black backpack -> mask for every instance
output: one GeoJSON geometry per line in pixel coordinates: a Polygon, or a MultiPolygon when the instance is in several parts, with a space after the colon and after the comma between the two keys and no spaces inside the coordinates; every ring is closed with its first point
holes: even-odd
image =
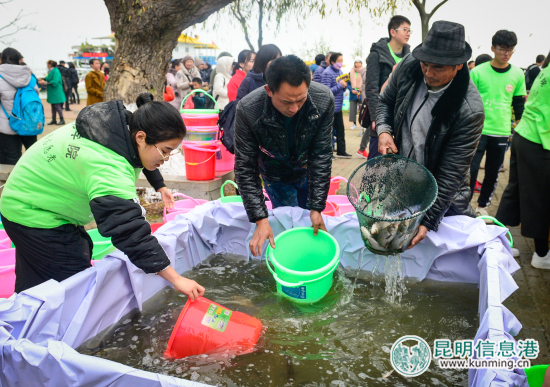
{"type": "Polygon", "coordinates": [[[221,113],[219,119],[218,124],[221,135],[220,136],[220,140],[222,143],[231,154],[234,154],[234,124],[236,112],[237,105],[237,101],[231,101],[226,105],[224,109],[221,113]]]}
{"type": "Polygon", "coordinates": [[[363,98],[363,100],[360,108],[359,113],[358,121],[361,127],[366,128],[368,128],[371,124],[371,120],[372,122],[370,115],[366,98],[363,98]]]}

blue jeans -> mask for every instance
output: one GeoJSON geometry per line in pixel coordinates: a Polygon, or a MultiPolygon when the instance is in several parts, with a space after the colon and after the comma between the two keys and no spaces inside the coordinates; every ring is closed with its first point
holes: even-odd
{"type": "Polygon", "coordinates": [[[287,206],[300,207],[307,210],[308,184],[308,180],[307,175],[296,182],[292,183],[271,182],[262,175],[262,177],[266,191],[272,203],[274,209],[278,207],[287,206]]]}

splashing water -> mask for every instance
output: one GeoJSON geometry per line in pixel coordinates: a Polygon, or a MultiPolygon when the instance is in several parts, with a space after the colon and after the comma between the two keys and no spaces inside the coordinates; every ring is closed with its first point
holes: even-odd
{"type": "Polygon", "coordinates": [[[405,284],[403,265],[401,258],[401,253],[394,256],[387,256],[385,263],[384,269],[386,288],[385,286],[386,295],[388,302],[393,304],[398,303],[400,305],[403,295],[407,294],[408,291],[405,284]]]}

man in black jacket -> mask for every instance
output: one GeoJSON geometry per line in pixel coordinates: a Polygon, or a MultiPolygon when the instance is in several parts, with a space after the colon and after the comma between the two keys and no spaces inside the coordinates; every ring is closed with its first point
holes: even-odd
{"type": "Polygon", "coordinates": [[[426,167],[434,176],[438,185],[438,195],[432,207],[428,210],[410,247],[416,246],[426,235],[428,230],[436,232],[443,216],[458,215],[475,216],[470,206],[469,169],[480,138],[484,120],[484,110],[480,94],[470,78],[466,62],[471,56],[472,51],[465,39],[464,27],[460,24],[444,21],[437,21],[433,25],[423,43],[419,46],[397,66],[381,96],[376,115],[376,129],[379,136],[379,152],[386,155],[388,149],[415,160],[426,167]]]}
{"type": "Polygon", "coordinates": [[[61,60],[60,62],[59,60],[59,64],[57,67],[59,70],[61,74],[63,83],[63,89],[66,95],[65,110],[67,111],[71,111],[69,107],[70,93],[71,92],[70,75],[69,69],[65,66],[65,61],[61,60]]]}
{"type": "Polygon", "coordinates": [[[410,20],[403,16],[396,15],[392,17],[388,25],[388,30],[389,38],[382,38],[377,42],[372,45],[369,56],[366,61],[366,75],[364,81],[365,96],[370,116],[372,123],[369,123],[361,141],[360,148],[357,154],[365,158],[365,151],[370,137],[370,142],[368,156],[368,160],[381,155],[378,152],[378,137],[374,129],[375,125],[375,116],[381,89],[396,65],[410,52],[410,46],[407,44],[412,32],[410,20]]]}
{"type": "Polygon", "coordinates": [[[315,236],[319,229],[326,230],[321,214],[325,207],[329,189],[332,160],[332,130],[334,110],[334,97],[326,86],[311,81],[311,72],[305,63],[296,56],[290,55],[275,59],[269,66],[266,73],[267,85],[263,88],[258,88],[240,101],[237,107],[235,123],[235,175],[249,220],[257,226],[250,244],[250,249],[253,255],[261,255],[263,245],[268,238],[273,248],[275,248],[272,230],[267,219],[268,215],[262,191],[261,175],[265,188],[274,208],[281,206],[298,206],[309,209],[315,236]]]}

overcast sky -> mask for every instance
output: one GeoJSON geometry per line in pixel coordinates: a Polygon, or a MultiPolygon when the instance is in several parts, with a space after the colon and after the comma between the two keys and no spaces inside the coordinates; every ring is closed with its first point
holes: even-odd
{"type": "MultiPolygon", "coordinates": [[[[45,63],[48,59],[59,60],[68,60],[71,46],[79,44],[87,39],[90,43],[97,42],[91,38],[108,35],[111,31],[108,12],[102,0],[16,0],[0,9],[0,26],[6,25],[22,8],[27,13],[32,13],[22,22],[35,24],[37,31],[21,31],[12,38],[16,40],[11,45],[22,53],[27,63],[37,72],[45,68],[45,63]]],[[[473,47],[473,58],[482,53],[490,53],[491,37],[498,29],[511,29],[518,35],[518,44],[511,63],[523,67],[533,63],[537,54],[549,54],[550,41],[547,37],[550,33],[547,17],[548,0],[498,0],[451,0],[440,8],[431,21],[446,20],[457,22],[465,26],[467,39],[473,47]]],[[[324,39],[333,51],[344,52],[344,62],[349,65],[353,63],[354,58],[352,54],[360,41],[363,52],[363,60],[368,54],[371,44],[387,34],[386,25],[379,25],[368,16],[355,14],[339,16],[332,15],[325,19],[315,15],[304,18],[301,29],[293,22],[283,24],[276,32],[273,28],[264,30],[264,43],[276,43],[284,54],[303,52],[303,47],[315,46],[315,42],[324,39]]],[[[248,47],[240,28],[224,21],[220,24],[216,30],[196,26],[186,32],[198,34],[201,41],[208,43],[214,41],[220,48],[237,56],[239,51],[248,47]]],[[[416,47],[421,41],[421,32],[419,16],[415,8],[402,8],[398,13],[405,15],[412,21],[413,34],[410,41],[411,47],[416,47]]],[[[439,0],[427,0],[429,10],[439,0]]],[[[251,39],[257,42],[257,34],[251,39]]],[[[383,17],[386,24],[389,17],[383,17]]],[[[0,50],[6,48],[0,43],[0,50]]]]}

